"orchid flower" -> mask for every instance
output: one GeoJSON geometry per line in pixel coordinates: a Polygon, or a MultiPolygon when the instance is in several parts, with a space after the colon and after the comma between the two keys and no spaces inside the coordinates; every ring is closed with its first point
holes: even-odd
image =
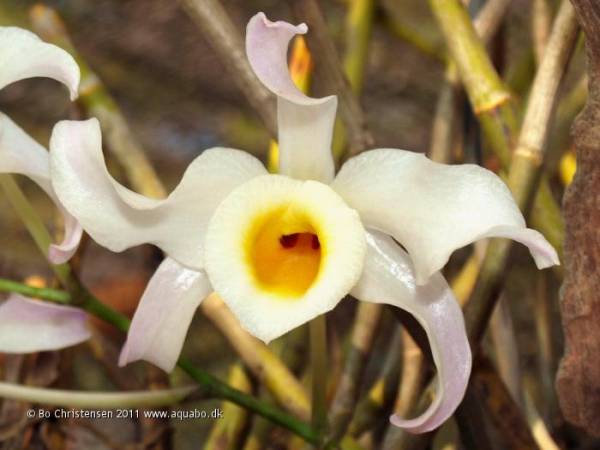
{"type": "Polygon", "coordinates": [[[245,330],[266,343],[334,308],[348,293],[362,301],[390,304],[410,312],[427,332],[438,374],[438,388],[435,402],[420,416],[409,421],[393,415],[392,423],[413,432],[424,432],[437,427],[452,414],[464,395],[471,368],[471,355],[462,313],[448,285],[440,272],[454,250],[488,237],[508,237],[527,245],[539,269],[559,263],[556,253],[539,232],[528,228],[506,185],[494,173],[475,165],[450,166],[434,163],[422,155],[397,149],[375,149],[348,160],[336,176],[331,145],[337,102],[335,95],[318,99],[305,96],[293,85],[287,65],[287,49],[292,36],[307,33],[307,26],[270,21],[260,12],[247,23],[246,54],[257,77],[277,98],[281,174],[271,175],[252,155],[230,148],[207,149],[190,164],[176,189],[164,200],[150,199],[129,190],[111,178],[103,158],[99,121],[62,121],[55,127],[50,144],[52,185],[60,201],[97,243],[117,252],[146,242],[160,247],[167,256],[150,280],[135,314],[119,360],[121,366],[137,360],[147,360],[170,372],[177,360],[194,313],[204,298],[213,291],[223,299],[245,330]]]}
{"type": "MultiPolygon", "coordinates": [[[[89,338],[90,334],[85,325],[87,315],[76,308],[51,304],[12,294],[0,307],[0,352],[21,353],[58,349],[79,343],[89,338]]],[[[25,175],[37,183],[54,202],[63,215],[65,226],[64,241],[60,244],[52,244],[48,250],[48,259],[54,263],[61,263],[69,259],[76,250],[83,230],[74,217],[67,212],[58,199],[50,181],[50,164],[48,151],[38,143],[7,116],[0,112],[0,173],[9,173],[25,175]]],[[[68,53],[56,46],[42,42],[37,36],[26,30],[14,27],[0,27],[0,89],[19,80],[35,77],[47,77],[55,79],[68,87],[72,101],[77,97],[80,75],[78,65],[68,53]]]]}

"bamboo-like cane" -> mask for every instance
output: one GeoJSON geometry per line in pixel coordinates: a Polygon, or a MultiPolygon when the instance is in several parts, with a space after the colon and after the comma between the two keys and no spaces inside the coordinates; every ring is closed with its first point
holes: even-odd
{"type": "MultiPolygon", "coordinates": [[[[513,156],[508,178],[508,185],[521,208],[526,209],[527,203],[534,191],[539,175],[543,154],[546,134],[549,123],[553,103],[563,71],[567,64],[577,33],[577,24],[571,3],[564,1],[555,21],[545,54],[535,79],[521,132],[518,146],[513,156]]],[[[474,348],[481,337],[494,304],[494,293],[501,279],[508,256],[509,243],[495,241],[490,245],[472,298],[465,310],[467,328],[471,342],[474,348]]]]}
{"type": "MultiPolygon", "coordinates": [[[[534,192],[539,177],[546,135],[553,103],[561,76],[571,53],[577,32],[577,24],[571,6],[563,3],[554,25],[548,47],[535,79],[516,151],[513,156],[508,178],[508,184],[520,208],[527,209],[528,202],[534,192]]],[[[464,84],[476,111],[485,114],[488,127],[497,130],[496,134],[506,153],[503,159],[510,155],[510,137],[506,133],[506,120],[511,114],[507,108],[508,93],[499,79],[476,36],[467,14],[463,7],[453,0],[444,1],[429,0],[448,39],[451,52],[455,59],[464,84]],[[467,71],[478,72],[469,75],[467,71]]],[[[494,302],[489,300],[501,277],[509,246],[506,241],[494,241],[490,247],[480,275],[480,280],[466,310],[467,324],[471,338],[478,341],[491,312],[494,302]]],[[[551,228],[551,235],[545,234],[550,241],[556,240],[556,228],[551,228]]],[[[551,227],[558,227],[555,222],[550,222],[551,227]]],[[[543,203],[544,209],[550,205],[543,203]]]]}
{"type": "Polygon", "coordinates": [[[547,281],[548,277],[545,273],[539,273],[536,281],[535,292],[534,318],[536,327],[536,334],[538,347],[537,356],[539,380],[539,388],[543,397],[543,416],[549,418],[558,412],[558,403],[554,383],[558,361],[559,351],[555,348],[553,336],[556,331],[553,325],[560,319],[553,312],[553,302],[556,300],[548,293],[547,281]]]}
{"type": "MultiPolygon", "coordinates": [[[[457,66],[454,61],[448,61],[444,77],[444,83],[441,89],[432,128],[432,137],[430,145],[429,155],[432,160],[443,163],[450,163],[452,146],[454,142],[452,137],[457,121],[460,116],[455,104],[460,82],[457,66]]],[[[497,31],[510,4],[511,0],[489,0],[474,19],[473,26],[483,45],[487,45],[497,31]]]]}
{"type": "Polygon", "coordinates": [[[534,53],[537,66],[541,62],[550,33],[552,22],[552,8],[550,2],[547,0],[533,0],[531,4],[531,28],[534,53]]]}
{"type": "Polygon", "coordinates": [[[498,369],[500,377],[508,389],[514,401],[520,406],[524,406],[523,393],[521,385],[522,377],[519,361],[518,347],[515,334],[514,324],[508,302],[504,294],[500,295],[490,320],[490,333],[495,352],[495,359],[498,369]]]}
{"type": "MultiPolygon", "coordinates": [[[[517,132],[517,121],[510,100],[510,94],[495,70],[477,33],[462,3],[457,0],[430,0],[430,4],[445,36],[449,50],[456,64],[463,84],[466,90],[473,108],[480,122],[488,144],[498,156],[504,167],[508,167],[511,159],[511,152],[517,132]]],[[[532,214],[532,225],[540,230],[557,250],[561,253],[564,230],[558,206],[554,200],[547,182],[543,182],[536,196],[535,204],[532,214]]]]}
{"type": "Polygon", "coordinates": [[[398,325],[395,330],[389,346],[390,350],[383,365],[380,375],[370,388],[367,395],[357,404],[356,411],[348,428],[348,433],[354,437],[358,437],[374,426],[376,420],[385,420],[385,409],[392,404],[397,393],[398,387],[398,382],[403,352],[402,345],[402,334],[401,327],[398,325]]]}
{"type": "MultiPolygon", "coordinates": [[[[353,416],[364,369],[380,322],[382,309],[380,304],[366,303],[359,305],[351,334],[351,342],[346,356],[344,368],[330,412],[330,422],[331,430],[329,440],[337,441],[343,435],[353,416]]],[[[390,348],[390,352],[396,352],[395,348],[390,348]]]]}

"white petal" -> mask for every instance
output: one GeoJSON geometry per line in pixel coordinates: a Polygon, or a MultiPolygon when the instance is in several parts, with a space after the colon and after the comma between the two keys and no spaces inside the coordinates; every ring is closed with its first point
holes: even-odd
{"type": "Polygon", "coordinates": [[[186,269],[171,258],[166,258],[160,265],[150,281],[142,297],[132,321],[126,342],[122,350],[119,360],[119,365],[123,366],[131,362],[141,360],[149,361],[168,372],[172,371],[181,352],[188,329],[198,306],[211,291],[211,287],[205,272],[186,269]]]}
{"type": "Polygon", "coordinates": [[[506,185],[494,173],[475,165],[446,165],[433,162],[420,154],[395,149],[379,149],[366,152],[351,159],[344,165],[332,184],[332,188],[342,196],[351,207],[359,211],[365,226],[381,230],[391,235],[407,249],[415,265],[418,283],[425,283],[429,277],[443,267],[454,250],[481,239],[492,237],[504,237],[516,240],[528,246],[539,268],[544,268],[559,263],[556,252],[539,232],[526,228],[525,221],[506,185]]]}
{"type": "Polygon", "coordinates": [[[96,118],[85,121],[62,121],[55,126],[50,143],[52,183],[57,195],[65,206],[78,220],[95,241],[113,251],[119,251],[144,243],[151,243],[161,248],[170,256],[186,266],[198,269],[202,268],[203,243],[206,226],[215,208],[232,189],[251,178],[267,172],[257,159],[241,151],[222,148],[206,150],[189,165],[180,183],[166,200],[149,199],[126,188],[113,179],[108,172],[102,155],[100,126],[96,118]]]}
{"type": "Polygon", "coordinates": [[[346,206],[339,196],[324,184],[314,181],[300,181],[276,174],[253,179],[233,191],[217,209],[208,227],[205,259],[207,272],[215,290],[249,333],[266,342],[276,338],[311,319],[332,309],[349,291],[360,277],[365,253],[365,233],[357,213],[346,206]],[[274,263],[266,268],[274,274],[286,267],[290,269],[282,279],[284,284],[298,273],[306,273],[301,259],[279,247],[281,236],[297,233],[311,233],[318,237],[320,249],[316,275],[300,291],[288,292],[262,281],[252,258],[262,232],[270,232],[274,227],[275,233],[271,242],[277,254],[291,255],[284,264],[274,263]]]}
{"type": "Polygon", "coordinates": [[[0,112],[0,173],[9,173],[25,175],[30,178],[42,188],[54,202],[63,215],[65,227],[65,236],[62,244],[52,244],[49,249],[48,255],[51,262],[58,264],[66,261],[75,253],[82,235],[82,228],[74,218],[61,205],[51,185],[50,178],[49,156],[47,150],[39,144],[5,115],[0,112]]]}
{"type": "Polygon", "coordinates": [[[35,77],[45,77],[52,78],[66,85],[70,92],[71,99],[74,100],[77,96],[80,74],[78,66],[73,58],[64,50],[54,45],[43,42],[34,34],[26,30],[14,27],[0,27],[0,89],[12,83],[23,79],[35,77]]]}
{"type": "Polygon", "coordinates": [[[367,234],[368,249],[363,276],[352,291],[352,295],[361,300],[390,304],[407,311],[416,318],[427,333],[437,371],[438,387],[435,400],[423,414],[415,419],[405,420],[393,415],[391,419],[393,424],[414,433],[426,432],[436,428],[451,416],[462,400],[467,386],[471,368],[471,354],[461,310],[451,290],[440,273],[433,274],[426,285],[417,285],[410,257],[389,237],[379,232],[371,231],[367,234]]]}
{"type": "Polygon", "coordinates": [[[255,73],[264,85],[278,97],[278,106],[279,146],[280,150],[279,165],[279,172],[297,179],[310,179],[328,183],[334,178],[334,163],[331,151],[331,144],[338,97],[332,96],[316,99],[305,96],[294,84],[289,73],[287,61],[287,51],[290,40],[297,34],[304,34],[308,31],[305,24],[294,26],[284,21],[270,22],[263,13],[258,13],[247,23],[246,50],[249,61],[255,73]]]}
{"type": "Polygon", "coordinates": [[[13,293],[5,302],[0,305],[0,352],[13,353],[27,353],[60,349],[80,343],[90,338],[90,333],[87,327],[87,315],[81,309],[30,299],[13,293]]]}

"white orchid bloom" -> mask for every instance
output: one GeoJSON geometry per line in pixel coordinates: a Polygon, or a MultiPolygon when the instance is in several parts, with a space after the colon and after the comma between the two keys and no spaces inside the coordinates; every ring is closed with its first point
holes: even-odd
{"type": "MultiPolygon", "coordinates": [[[[0,305],[0,352],[21,353],[58,349],[79,343],[89,338],[90,333],[86,326],[86,315],[79,309],[33,300],[17,295],[12,295],[0,305]]],[[[68,53],[56,46],[42,42],[36,35],[26,30],[14,27],[0,27],[0,89],[19,80],[35,77],[53,78],[67,86],[72,100],[77,97],[80,75],[78,65],[68,53]]],[[[54,263],[61,263],[69,259],[77,249],[83,230],[75,219],[62,207],[50,182],[50,164],[48,151],[38,143],[7,116],[0,112],[0,173],[24,174],[38,184],[54,202],[63,215],[65,226],[64,238],[62,244],[52,244],[48,250],[48,259],[54,263]]]]}
{"type": "Polygon", "coordinates": [[[335,177],[331,143],[337,100],[335,96],[315,100],[302,94],[291,81],[287,65],[287,47],[293,35],[307,33],[306,25],[294,26],[285,22],[270,23],[261,12],[248,22],[246,41],[247,56],[258,78],[277,96],[281,175],[269,175],[259,161],[243,151],[225,148],[207,149],[190,164],[177,188],[164,200],[146,198],[117,183],[108,173],[102,154],[100,126],[95,118],[84,122],[65,121],[56,125],[50,142],[52,185],[63,205],[98,243],[116,252],[147,242],[158,246],[168,255],[149,283],[136,312],[120,359],[121,366],[143,358],[170,372],[180,353],[191,319],[201,301],[213,290],[221,297],[249,333],[267,342],[334,308],[347,293],[361,300],[388,304],[402,308],[416,317],[427,333],[438,373],[437,398],[425,413],[412,421],[393,416],[393,423],[412,432],[425,432],[438,426],[452,414],[464,395],[471,367],[471,355],[460,308],[440,271],[454,250],[486,237],[508,237],[527,245],[540,269],[558,263],[556,252],[539,233],[528,228],[506,185],[492,172],[475,165],[452,166],[436,164],[420,154],[387,148],[369,151],[349,160],[335,177]]]}

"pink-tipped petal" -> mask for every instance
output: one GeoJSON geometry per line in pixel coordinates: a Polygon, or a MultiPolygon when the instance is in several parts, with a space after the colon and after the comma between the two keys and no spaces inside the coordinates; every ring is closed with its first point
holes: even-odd
{"type": "Polygon", "coordinates": [[[13,27],[0,27],[0,89],[14,82],[24,79],[35,77],[46,77],[54,79],[66,85],[70,92],[71,100],[77,98],[80,75],[79,68],[74,59],[64,50],[54,45],[43,42],[34,34],[24,29],[13,27]]]}
{"type": "Polygon", "coordinates": [[[205,273],[186,269],[170,258],[166,258],[161,264],[150,281],[142,297],[132,321],[127,338],[119,359],[120,366],[139,360],[145,360],[153,363],[167,372],[172,371],[180,354],[187,332],[195,312],[200,303],[211,291],[211,286],[205,273]]]}
{"type": "Polygon", "coordinates": [[[290,40],[297,34],[304,34],[308,31],[305,24],[295,26],[284,21],[270,22],[263,13],[258,13],[247,23],[246,50],[249,61],[256,75],[265,86],[278,97],[279,149],[280,147],[279,168],[280,173],[299,179],[311,179],[328,183],[334,178],[334,163],[331,151],[331,145],[337,102],[336,95],[317,99],[308,97],[295,86],[290,76],[287,61],[287,51],[290,40]]]}
{"type": "Polygon", "coordinates": [[[46,302],[30,299],[13,293],[9,298],[0,305],[0,352],[9,353],[27,353],[60,349],[81,343],[90,338],[90,332],[87,326],[87,316],[84,311],[77,308],[53,304],[46,302]]]}
{"type": "Polygon", "coordinates": [[[66,211],[58,199],[52,187],[50,180],[50,169],[48,151],[39,144],[5,115],[0,112],[0,173],[11,173],[25,175],[38,184],[54,202],[63,215],[65,230],[63,242],[59,244],[52,244],[48,251],[48,258],[52,263],[57,264],[67,261],[76,251],[82,235],[82,229],[77,220],[66,211]]]}
{"type": "Polygon", "coordinates": [[[455,250],[480,239],[498,237],[510,238],[527,246],[540,269],[559,263],[556,252],[540,233],[526,228],[525,221],[509,190],[500,178],[490,171],[472,164],[450,165],[435,163],[421,154],[396,149],[379,149],[363,153],[349,160],[341,169],[332,185],[351,207],[357,210],[366,226],[383,231],[391,235],[407,249],[414,263],[418,284],[426,283],[429,277],[441,269],[455,250]]]}
{"type": "Polygon", "coordinates": [[[178,186],[165,200],[158,200],[145,197],[126,188],[113,179],[106,168],[101,146],[101,133],[99,123],[95,118],[85,121],[62,121],[55,126],[50,143],[50,160],[53,186],[60,200],[95,241],[113,251],[119,252],[136,245],[151,243],[161,248],[171,257],[192,268],[199,269],[203,267],[202,257],[205,231],[212,213],[229,192],[242,183],[256,176],[265,174],[266,170],[257,159],[242,151],[220,148],[206,150],[191,163],[178,186]]]}
{"type": "Polygon", "coordinates": [[[443,276],[439,273],[433,274],[425,285],[417,285],[411,258],[388,236],[376,231],[369,231],[367,235],[368,248],[363,275],[350,294],[361,300],[393,305],[407,311],[416,318],[427,333],[437,371],[438,386],[435,399],[428,409],[420,416],[414,419],[406,420],[394,415],[390,419],[393,424],[413,433],[421,433],[435,429],[451,416],[463,398],[467,385],[471,369],[471,353],[466,333],[462,312],[443,276]]]}

